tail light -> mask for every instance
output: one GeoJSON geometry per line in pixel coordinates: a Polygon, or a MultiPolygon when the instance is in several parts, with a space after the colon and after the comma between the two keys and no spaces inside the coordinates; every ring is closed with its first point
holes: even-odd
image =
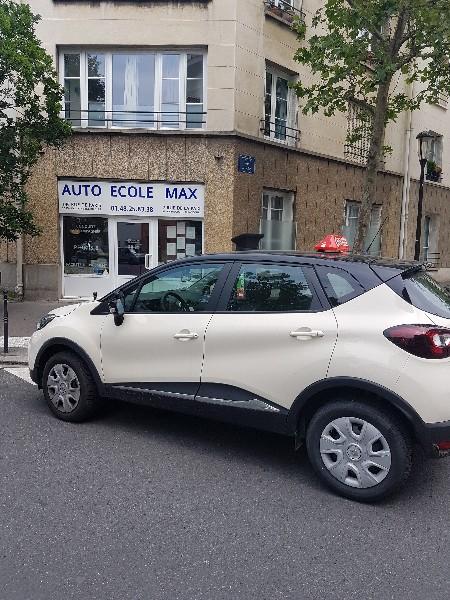
{"type": "Polygon", "coordinates": [[[450,329],[440,327],[424,325],[400,325],[388,329],[384,331],[384,336],[393,343],[409,353],[422,358],[431,359],[440,359],[450,357],[450,329]]]}

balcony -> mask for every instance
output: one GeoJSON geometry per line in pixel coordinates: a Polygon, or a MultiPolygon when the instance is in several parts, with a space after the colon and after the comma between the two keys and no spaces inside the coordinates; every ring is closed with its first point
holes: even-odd
{"type": "Polygon", "coordinates": [[[279,120],[272,121],[267,119],[261,119],[260,126],[260,130],[264,135],[265,138],[283,144],[296,147],[300,138],[300,130],[288,126],[279,120]]]}
{"type": "Polygon", "coordinates": [[[121,110],[107,111],[103,109],[79,110],[71,110],[66,108],[66,112],[61,115],[75,128],[121,129],[175,130],[203,130],[206,123],[206,112],[188,111],[190,112],[168,112],[146,111],[139,110],[133,111],[121,110]]]}
{"type": "Polygon", "coordinates": [[[295,7],[295,0],[264,0],[265,10],[266,15],[273,18],[282,23],[291,26],[296,18],[299,18],[303,22],[305,18],[305,14],[302,9],[303,1],[301,0],[300,8],[295,7]]]}

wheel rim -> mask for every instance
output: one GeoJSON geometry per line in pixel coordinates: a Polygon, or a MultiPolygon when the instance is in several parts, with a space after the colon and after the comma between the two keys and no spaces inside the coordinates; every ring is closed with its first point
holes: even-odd
{"type": "Polygon", "coordinates": [[[379,430],[372,424],[362,419],[351,417],[342,417],[332,421],[324,428],[320,440],[320,452],[322,460],[329,473],[336,479],[347,486],[364,489],[380,484],[387,476],[391,467],[391,451],[385,438],[379,430]]]}
{"type": "Polygon", "coordinates": [[[76,409],[79,403],[80,397],[80,385],[79,380],[74,370],[68,364],[56,364],[51,369],[48,375],[47,382],[47,389],[50,400],[58,411],[64,413],[69,413],[76,409]]]}

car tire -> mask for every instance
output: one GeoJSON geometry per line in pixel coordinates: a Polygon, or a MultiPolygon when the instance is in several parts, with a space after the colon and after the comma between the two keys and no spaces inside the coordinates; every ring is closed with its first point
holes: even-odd
{"type": "Polygon", "coordinates": [[[340,495],[356,501],[365,502],[375,502],[383,499],[399,490],[409,477],[412,464],[412,444],[410,436],[400,420],[388,411],[363,402],[346,397],[342,397],[319,408],[308,424],[306,435],[306,445],[309,458],[314,470],[325,484],[340,495]]]}
{"type": "Polygon", "coordinates": [[[93,416],[101,406],[102,402],[98,396],[96,387],[91,374],[83,361],[77,356],[70,352],[61,352],[52,356],[46,363],[43,371],[42,386],[46,401],[52,413],[61,420],[71,422],[82,422],[93,416]]]}

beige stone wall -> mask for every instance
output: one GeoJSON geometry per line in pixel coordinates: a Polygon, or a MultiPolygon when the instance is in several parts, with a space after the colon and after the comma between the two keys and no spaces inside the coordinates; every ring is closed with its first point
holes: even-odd
{"type": "MultiPolygon", "coordinates": [[[[258,231],[263,188],[271,188],[295,192],[295,214],[297,225],[297,249],[301,251],[312,251],[318,240],[328,233],[341,233],[346,200],[360,200],[362,192],[363,169],[347,163],[306,154],[299,151],[284,149],[272,145],[240,140],[235,151],[256,156],[257,175],[237,174],[234,201],[233,234],[258,231]]],[[[381,252],[383,256],[398,258],[401,206],[403,180],[400,176],[384,172],[379,174],[377,190],[377,203],[382,204],[382,221],[381,252]]],[[[437,185],[426,185],[424,214],[438,214],[440,219],[439,248],[441,255],[441,266],[450,266],[450,189],[437,185]]],[[[412,200],[409,209],[407,258],[413,259],[413,253],[417,205],[417,184],[413,183],[411,195],[412,200]]]]}
{"type": "Polygon", "coordinates": [[[209,138],[202,136],[157,136],[145,134],[101,134],[75,133],[63,149],[48,151],[37,166],[28,187],[30,202],[37,223],[44,233],[34,239],[26,238],[24,263],[33,264],[60,264],[60,242],[57,187],[57,177],[105,179],[204,183],[206,187],[207,202],[205,211],[206,251],[211,252],[231,249],[233,195],[235,158],[233,138],[224,137],[209,138]]]}

